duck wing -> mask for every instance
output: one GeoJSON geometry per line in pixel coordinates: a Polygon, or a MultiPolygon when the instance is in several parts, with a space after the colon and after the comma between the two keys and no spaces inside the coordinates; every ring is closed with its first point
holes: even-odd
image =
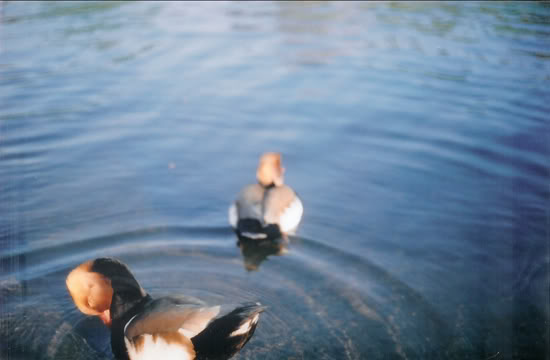
{"type": "Polygon", "coordinates": [[[263,202],[263,218],[266,224],[277,224],[281,233],[287,233],[295,229],[298,225],[300,223],[303,212],[303,206],[301,201],[293,189],[286,185],[282,185],[282,186],[270,188],[266,193],[263,202]]]}
{"type": "Polygon", "coordinates": [[[262,207],[262,202],[265,190],[261,185],[257,184],[251,184],[243,188],[239,194],[235,202],[237,206],[238,214],[239,219],[248,218],[257,219],[261,219],[262,207]]]}
{"type": "Polygon", "coordinates": [[[262,213],[263,203],[263,199],[265,191],[264,187],[258,184],[251,184],[243,188],[235,201],[229,208],[229,221],[232,227],[241,235],[252,238],[266,238],[265,234],[262,234],[263,224],[264,226],[262,213]]]}
{"type": "Polygon", "coordinates": [[[187,359],[195,359],[195,350],[191,338],[202,331],[220,311],[220,306],[209,307],[197,301],[193,301],[189,298],[179,297],[166,297],[152,301],[138,314],[129,320],[124,329],[124,339],[129,356],[131,360],[161,358],[165,360],[174,359],[182,360],[187,359]]]}
{"type": "Polygon", "coordinates": [[[153,301],[127,323],[124,330],[126,347],[131,360],[160,358],[167,359],[222,359],[228,351],[234,354],[248,341],[256,326],[259,312],[263,311],[263,307],[255,304],[240,306],[206,306],[201,302],[190,302],[189,298],[173,297],[165,297],[153,301]]]}

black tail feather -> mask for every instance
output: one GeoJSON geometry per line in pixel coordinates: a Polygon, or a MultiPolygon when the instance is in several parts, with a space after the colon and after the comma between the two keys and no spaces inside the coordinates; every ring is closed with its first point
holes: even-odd
{"type": "Polygon", "coordinates": [[[245,218],[238,221],[236,232],[239,237],[248,237],[243,234],[264,234],[266,239],[276,239],[281,237],[282,235],[278,225],[272,224],[263,225],[256,219],[245,218]]]}
{"type": "Polygon", "coordinates": [[[237,308],[225,315],[212,321],[203,331],[191,339],[195,349],[197,360],[209,360],[228,359],[241,349],[247,343],[254,333],[258,320],[257,315],[266,309],[258,303],[248,303],[237,308]],[[234,333],[249,320],[250,325],[246,332],[235,334],[234,333]]]}

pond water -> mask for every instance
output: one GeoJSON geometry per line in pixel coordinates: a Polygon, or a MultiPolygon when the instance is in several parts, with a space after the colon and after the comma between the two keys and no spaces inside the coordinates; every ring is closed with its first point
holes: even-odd
{"type": "Polygon", "coordinates": [[[1,355],[8,359],[110,359],[108,330],[78,312],[65,290],[64,277],[78,263],[98,256],[115,256],[127,263],[150,294],[184,293],[214,303],[258,300],[268,306],[254,336],[235,359],[541,359],[549,357],[549,215],[550,9],[549,3],[335,2],[190,2],[4,2],[0,2],[0,321],[1,355]],[[286,248],[251,246],[240,251],[227,221],[227,208],[243,185],[254,182],[257,160],[264,151],[281,151],[286,169],[286,182],[300,194],[305,208],[302,224],[286,248]]]}

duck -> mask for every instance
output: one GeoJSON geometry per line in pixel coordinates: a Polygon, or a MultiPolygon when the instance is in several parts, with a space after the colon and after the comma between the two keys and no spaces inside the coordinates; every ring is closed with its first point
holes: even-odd
{"type": "Polygon", "coordinates": [[[303,213],[303,203],[295,191],[284,183],[284,174],[285,170],[282,165],[282,154],[277,152],[268,152],[261,155],[256,173],[257,183],[247,185],[241,190],[236,199],[230,206],[228,215],[230,224],[239,238],[243,237],[249,239],[272,239],[293,234],[300,223],[303,213]]]}
{"type": "Polygon", "coordinates": [[[266,308],[259,303],[252,302],[236,305],[224,305],[210,306],[191,296],[177,295],[154,298],[142,288],[125,263],[117,259],[107,257],[87,261],[79,265],[67,275],[66,284],[69,293],[76,307],[86,315],[99,317],[111,331],[111,350],[117,360],[149,360],[156,359],[173,360],[199,360],[228,359],[237,353],[250,339],[254,333],[261,313],[266,308]]]}

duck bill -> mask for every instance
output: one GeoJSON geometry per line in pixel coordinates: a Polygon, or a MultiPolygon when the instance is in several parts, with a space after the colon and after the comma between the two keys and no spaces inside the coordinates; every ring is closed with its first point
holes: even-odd
{"type": "Polygon", "coordinates": [[[112,321],[109,310],[103,311],[105,312],[100,313],[99,317],[106,326],[110,328],[111,326],[112,321]]]}

